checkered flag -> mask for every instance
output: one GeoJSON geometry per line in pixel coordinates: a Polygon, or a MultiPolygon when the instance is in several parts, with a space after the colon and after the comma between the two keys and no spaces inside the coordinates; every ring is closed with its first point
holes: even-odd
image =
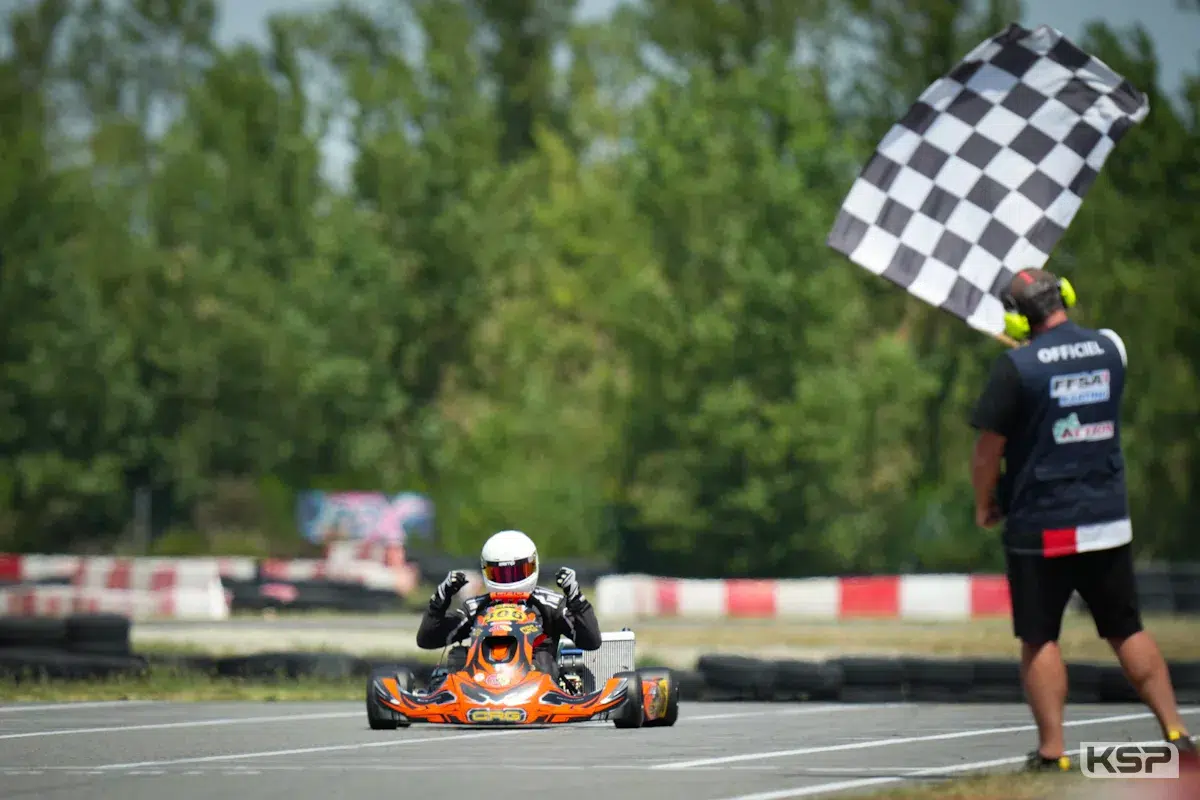
{"type": "Polygon", "coordinates": [[[961,318],[973,328],[1000,337],[1004,329],[1000,293],[1019,269],[1043,267],[1118,140],[1149,113],[1146,97],[1104,63],[1081,50],[1058,31],[1045,25],[1031,31],[1015,24],[974,48],[950,73],[931,84],[885,136],[846,196],[827,243],[857,264],[893,282],[921,300],[961,318]]]}

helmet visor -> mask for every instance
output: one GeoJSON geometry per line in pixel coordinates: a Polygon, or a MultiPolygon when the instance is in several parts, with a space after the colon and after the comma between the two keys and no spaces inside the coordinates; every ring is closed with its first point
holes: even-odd
{"type": "Polygon", "coordinates": [[[494,585],[511,585],[516,584],[534,575],[537,569],[537,558],[534,556],[529,558],[499,562],[484,562],[483,571],[485,579],[494,585]]]}

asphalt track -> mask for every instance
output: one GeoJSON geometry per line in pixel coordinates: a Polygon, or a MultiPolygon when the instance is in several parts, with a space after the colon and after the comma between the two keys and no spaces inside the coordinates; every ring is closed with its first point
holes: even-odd
{"type": "MultiPolygon", "coordinates": [[[[606,722],[540,730],[490,730],[420,727],[391,732],[370,732],[360,703],[215,703],[115,702],[0,706],[0,798],[120,800],[197,800],[201,798],[389,798],[566,796],[576,800],[619,797],[631,800],[768,800],[858,793],[977,770],[1014,769],[1034,741],[1029,713],[1021,706],[684,703],[675,728],[619,731],[606,722]]],[[[1159,735],[1143,707],[1106,705],[1068,709],[1069,747],[1084,741],[1152,741],[1159,735]]],[[[1187,717],[1200,716],[1200,708],[1188,708],[1187,717]]]]}

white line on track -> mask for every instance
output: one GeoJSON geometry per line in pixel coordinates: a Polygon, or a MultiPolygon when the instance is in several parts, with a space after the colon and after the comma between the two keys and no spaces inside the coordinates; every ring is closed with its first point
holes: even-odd
{"type": "Polygon", "coordinates": [[[328,712],[324,713],[225,718],[164,723],[153,723],[132,725],[33,731],[9,734],[0,734],[0,740],[20,739],[87,734],[103,734],[119,732],[223,726],[245,724],[359,717],[364,712],[328,712]]]}
{"type": "Polygon", "coordinates": [[[529,730],[505,730],[405,739],[391,739],[384,741],[254,752],[130,763],[101,765],[84,769],[101,770],[110,770],[133,769],[184,764],[196,764],[280,756],[304,755],[318,753],[365,749],[383,747],[393,747],[432,742],[444,742],[478,738],[490,738],[535,733],[529,730]]]}
{"type": "MultiPolygon", "coordinates": [[[[87,767],[73,767],[73,769],[114,770],[227,761],[300,755],[315,753],[347,751],[474,738],[527,734],[556,730],[556,726],[533,730],[524,729],[478,732],[407,739],[391,739],[383,741],[320,746],[283,750],[251,752],[121,764],[111,764],[87,767]]],[[[852,708],[868,710],[884,707],[902,707],[907,704],[846,704],[753,713],[739,712],[680,718],[679,723],[718,720],[749,716],[760,717],[787,714],[841,712],[852,708]]],[[[334,716],[359,716],[362,712],[335,714],[334,716]]],[[[190,723],[171,723],[176,727],[190,723]]]]}
{"type": "MultiPolygon", "coordinates": [[[[361,716],[364,712],[330,712],[315,714],[305,714],[226,718],[159,723],[149,723],[133,725],[30,731],[0,735],[0,740],[26,739],[72,735],[100,734],[165,729],[179,729],[259,723],[297,721],[324,719],[353,718],[361,716]]],[[[725,713],[696,716],[681,717],[679,722],[693,722],[767,716],[812,714],[843,710],[894,707],[903,707],[904,704],[887,704],[871,705],[864,704],[857,706],[844,706],[832,705],[794,709],[725,713]]],[[[46,706],[48,710],[62,706],[46,706]]]]}
{"type": "MultiPolygon", "coordinates": [[[[866,749],[918,743],[972,738],[1000,734],[1025,732],[1037,730],[1036,725],[1022,725],[961,731],[920,736],[886,738],[840,744],[775,751],[766,751],[654,765],[654,770],[679,770],[693,767],[710,766],[793,756],[866,749]]],[[[1153,714],[1142,713],[1112,716],[1065,722],[1064,727],[1078,727],[1151,718],[1153,714]]],[[[1200,708],[1181,709],[1180,714],[1193,714],[1200,712],[1200,708]]]]}
{"type": "Polygon", "coordinates": [[[142,706],[155,704],[160,701],[119,701],[66,702],[62,703],[8,706],[0,707],[0,713],[15,713],[52,710],[57,711],[70,711],[75,709],[88,708],[121,707],[142,706]]]}
{"type": "Polygon", "coordinates": [[[753,717],[794,716],[834,712],[866,711],[897,708],[908,708],[914,705],[909,703],[881,703],[877,704],[864,703],[860,704],[833,704],[780,709],[761,710],[742,712],[722,713],[698,716],[680,716],[678,723],[753,717]]]}
{"type": "Polygon", "coordinates": [[[1000,759],[914,771],[902,777],[895,776],[858,779],[825,783],[798,788],[743,795],[733,798],[725,798],[722,800],[779,800],[846,791],[899,782],[920,777],[967,772],[1017,764],[1025,761],[1025,756],[1000,759]]]}

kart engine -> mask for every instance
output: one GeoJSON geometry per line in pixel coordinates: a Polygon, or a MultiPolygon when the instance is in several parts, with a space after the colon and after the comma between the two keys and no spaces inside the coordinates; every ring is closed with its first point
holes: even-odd
{"type": "Polygon", "coordinates": [[[583,695],[587,690],[583,674],[586,669],[582,650],[565,649],[560,652],[559,659],[559,685],[565,692],[576,695],[583,695]]]}

